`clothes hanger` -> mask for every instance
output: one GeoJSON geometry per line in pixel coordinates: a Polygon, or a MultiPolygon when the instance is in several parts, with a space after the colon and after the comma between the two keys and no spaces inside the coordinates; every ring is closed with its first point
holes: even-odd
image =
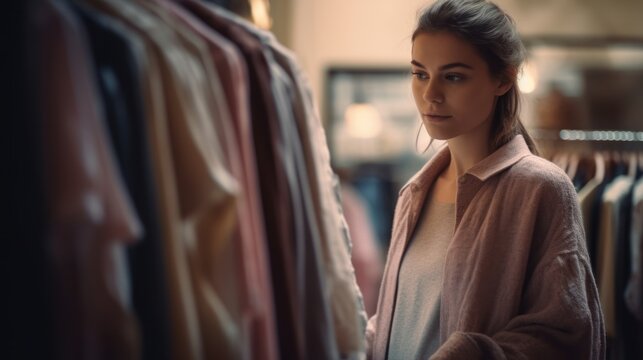
{"type": "Polygon", "coordinates": [[[582,186],[586,185],[589,181],[595,178],[596,174],[596,169],[595,152],[586,152],[582,154],[581,153],[576,176],[582,176],[581,183],[582,181],[582,186]]]}
{"type": "Polygon", "coordinates": [[[595,152],[594,155],[595,172],[594,179],[595,179],[601,183],[603,183],[605,179],[606,171],[606,160],[602,153],[598,152],[595,152]]]}
{"type": "Polygon", "coordinates": [[[579,154],[574,152],[570,154],[568,158],[568,162],[566,172],[570,179],[574,179],[577,173],[579,165],[580,159],[579,154]]]}
{"type": "Polygon", "coordinates": [[[568,156],[569,154],[565,152],[558,152],[560,153],[556,153],[552,159],[552,162],[558,166],[565,171],[566,171],[568,160],[568,156]]]}
{"type": "Polygon", "coordinates": [[[628,153],[626,157],[627,158],[628,166],[628,170],[627,174],[629,177],[636,178],[638,167],[638,157],[636,153],[632,152],[633,153],[628,153]]]}

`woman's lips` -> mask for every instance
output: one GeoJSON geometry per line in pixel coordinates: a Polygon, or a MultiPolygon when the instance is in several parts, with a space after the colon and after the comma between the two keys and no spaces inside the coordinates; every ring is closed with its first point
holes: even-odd
{"type": "Polygon", "coordinates": [[[441,122],[449,119],[453,116],[448,115],[432,114],[424,114],[422,115],[430,121],[439,122],[441,122]]]}

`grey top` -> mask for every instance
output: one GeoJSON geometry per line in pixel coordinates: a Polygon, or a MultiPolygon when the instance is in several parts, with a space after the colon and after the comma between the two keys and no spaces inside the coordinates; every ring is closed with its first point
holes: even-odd
{"type": "Polygon", "coordinates": [[[387,359],[428,359],[438,348],[440,344],[440,298],[443,274],[443,270],[447,248],[453,235],[455,223],[455,205],[451,203],[440,203],[427,196],[421,215],[400,266],[396,299],[387,355],[387,359]]]}

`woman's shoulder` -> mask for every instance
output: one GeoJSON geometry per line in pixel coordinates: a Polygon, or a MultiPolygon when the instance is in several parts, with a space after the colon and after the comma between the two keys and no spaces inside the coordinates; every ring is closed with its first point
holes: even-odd
{"type": "Polygon", "coordinates": [[[558,166],[544,158],[532,154],[524,157],[513,165],[504,175],[505,178],[521,187],[525,187],[529,189],[542,189],[546,191],[552,191],[558,193],[565,192],[563,193],[575,192],[572,182],[566,173],[558,166]]]}

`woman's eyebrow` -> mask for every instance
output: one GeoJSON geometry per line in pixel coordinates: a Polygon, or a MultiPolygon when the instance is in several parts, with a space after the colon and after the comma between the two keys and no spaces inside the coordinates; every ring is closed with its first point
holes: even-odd
{"type": "MultiPolygon", "coordinates": [[[[453,62],[455,63],[451,63],[440,66],[439,70],[442,71],[458,67],[461,67],[473,70],[473,67],[467,64],[460,62],[453,62]]],[[[426,70],[426,68],[424,65],[419,62],[415,60],[411,60],[411,64],[426,70]]]]}
{"type": "Polygon", "coordinates": [[[440,69],[442,71],[458,67],[461,67],[473,70],[473,67],[467,64],[460,62],[453,62],[455,63],[451,63],[444,65],[440,66],[439,70],[440,69]]]}
{"type": "Polygon", "coordinates": [[[425,69],[425,66],[423,65],[419,62],[415,60],[413,60],[412,59],[411,64],[421,68],[425,69]]]}

